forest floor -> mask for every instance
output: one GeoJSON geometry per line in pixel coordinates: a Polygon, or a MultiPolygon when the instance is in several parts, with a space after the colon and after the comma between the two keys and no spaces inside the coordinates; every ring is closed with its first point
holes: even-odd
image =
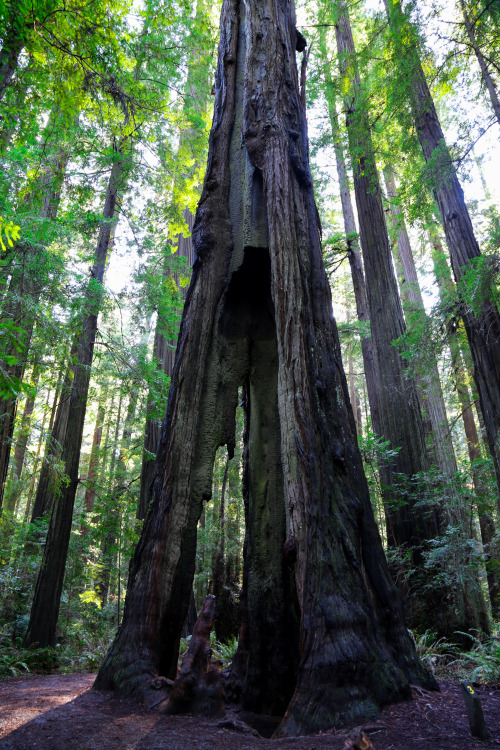
{"type": "MultiPolygon", "coordinates": [[[[267,739],[277,724],[231,710],[224,720],[201,719],[188,716],[165,716],[127,701],[119,700],[111,694],[90,690],[96,675],[88,674],[31,676],[0,680],[0,750],[169,750],[230,750],[319,750],[323,748],[342,750],[348,738],[356,735],[356,729],[329,732],[313,736],[284,740],[267,739]],[[227,727],[232,722],[239,730],[227,727]],[[244,726],[244,720],[254,728],[244,726]]],[[[414,692],[414,700],[387,707],[379,719],[363,727],[377,750],[477,750],[500,747],[500,685],[477,690],[482,702],[486,723],[492,737],[490,742],[482,742],[471,737],[459,683],[441,682],[441,693],[414,692]]]]}

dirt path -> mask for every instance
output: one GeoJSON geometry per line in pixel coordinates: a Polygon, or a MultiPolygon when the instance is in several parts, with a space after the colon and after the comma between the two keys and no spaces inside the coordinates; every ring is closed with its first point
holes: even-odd
{"type": "MultiPolygon", "coordinates": [[[[221,726],[219,720],[164,716],[127,701],[120,701],[110,694],[90,690],[95,676],[76,674],[20,677],[0,682],[0,750],[162,750],[256,750],[342,750],[347,737],[353,736],[353,729],[288,740],[270,740],[253,735],[251,730],[244,734],[221,726]]],[[[500,689],[479,691],[492,741],[486,743],[475,740],[470,736],[464,705],[457,684],[441,683],[442,693],[423,693],[410,702],[388,707],[379,720],[364,727],[377,750],[477,750],[500,747],[500,689]]],[[[251,722],[253,717],[231,713],[227,719],[246,719],[251,722]]],[[[261,722],[259,729],[263,733],[272,731],[272,721],[267,726],[261,722]]]]}

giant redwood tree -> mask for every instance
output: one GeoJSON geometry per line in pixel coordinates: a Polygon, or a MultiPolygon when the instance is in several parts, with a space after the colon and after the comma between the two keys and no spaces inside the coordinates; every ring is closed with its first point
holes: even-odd
{"type": "Polygon", "coordinates": [[[305,115],[294,54],[306,41],[296,32],[293,5],[289,0],[224,0],[215,94],[215,108],[205,180],[193,230],[195,261],[181,326],[166,415],[160,439],[151,504],[131,566],[123,623],[98,675],[95,686],[146,700],[155,675],[175,675],[180,635],[188,607],[195,562],[197,522],[211,494],[212,470],[217,447],[226,445],[231,456],[235,443],[235,410],[242,399],[246,410],[245,492],[248,503],[245,571],[247,656],[243,700],[262,711],[286,709],[278,734],[298,734],[363,720],[377,714],[381,705],[409,696],[409,683],[434,684],[420,664],[404,624],[401,602],[389,576],[362,469],[321,250],[320,231],[308,161],[305,115]],[[264,643],[261,624],[272,643],[264,643]]]}
{"type": "Polygon", "coordinates": [[[451,264],[458,291],[457,313],[462,316],[474,364],[474,379],[478,394],[498,484],[500,489],[500,314],[492,296],[493,277],[487,261],[481,253],[463,193],[425,75],[419,55],[418,38],[399,1],[390,2],[384,0],[391,31],[398,81],[404,82],[404,92],[410,107],[415,128],[427,166],[427,170],[438,207],[450,256],[451,264]],[[472,295],[467,290],[470,272],[482,274],[473,283],[480,292],[472,295]]]}

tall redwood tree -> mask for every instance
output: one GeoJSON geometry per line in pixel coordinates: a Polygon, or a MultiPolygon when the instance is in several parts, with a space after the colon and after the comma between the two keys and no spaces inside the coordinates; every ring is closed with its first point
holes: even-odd
{"type": "Polygon", "coordinates": [[[287,0],[224,0],[213,119],[206,177],[193,231],[195,260],[181,327],[168,404],[158,452],[152,502],[131,567],[123,623],[96,679],[96,686],[147,700],[154,676],[175,674],[180,636],[189,601],[195,561],[197,524],[205,501],[211,497],[212,468],[217,448],[226,444],[231,456],[235,442],[235,412],[243,385],[247,425],[245,487],[248,505],[245,577],[248,651],[243,699],[264,711],[287,708],[278,734],[300,734],[364,720],[378,714],[381,705],[408,697],[410,683],[435,685],[420,664],[404,624],[401,602],[390,577],[371,508],[356,439],[327,279],[322,260],[319,225],[308,162],[306,125],[295,60],[295,48],[302,50],[306,41],[296,32],[293,5],[287,0]],[[267,625],[275,648],[263,644],[259,622],[267,625]]]}

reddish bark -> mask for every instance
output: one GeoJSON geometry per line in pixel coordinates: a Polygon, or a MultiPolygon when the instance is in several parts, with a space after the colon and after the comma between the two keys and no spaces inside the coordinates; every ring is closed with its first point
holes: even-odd
{"type": "Polygon", "coordinates": [[[224,693],[220,664],[212,661],[212,652],[210,646],[210,635],[214,622],[216,607],[215,597],[210,595],[206,597],[194,627],[188,651],[172,687],[168,702],[162,711],[166,713],[185,713],[213,717],[225,716],[224,693]]]}
{"type": "Polygon", "coordinates": [[[239,386],[246,389],[248,512],[247,541],[248,655],[246,679],[266,695],[263,711],[295,689],[279,732],[294,735],[377,716],[381,705],[410,696],[409,682],[435,684],[420,664],[404,624],[401,602],[390,577],[373,515],[356,440],[327,279],[322,260],[319,225],[308,164],[307,135],[295,59],[297,39],[293,9],[288,1],[225,0],[222,11],[214,113],[206,177],[193,231],[196,259],[184,310],[165,421],[162,428],[151,508],[132,562],[123,623],[96,679],[96,687],[120,690],[120,694],[147,700],[153,677],[175,675],[180,636],[189,601],[195,561],[197,525],[205,502],[210,498],[214,455],[221,444],[233,455],[239,386]],[[269,615],[277,649],[263,649],[254,625],[269,615]],[[281,549],[290,534],[296,539],[297,556],[293,570],[284,566],[281,549]],[[301,614],[299,639],[290,627],[296,603],[301,614]],[[300,659],[295,680],[290,678],[296,657],[300,659]]]}

